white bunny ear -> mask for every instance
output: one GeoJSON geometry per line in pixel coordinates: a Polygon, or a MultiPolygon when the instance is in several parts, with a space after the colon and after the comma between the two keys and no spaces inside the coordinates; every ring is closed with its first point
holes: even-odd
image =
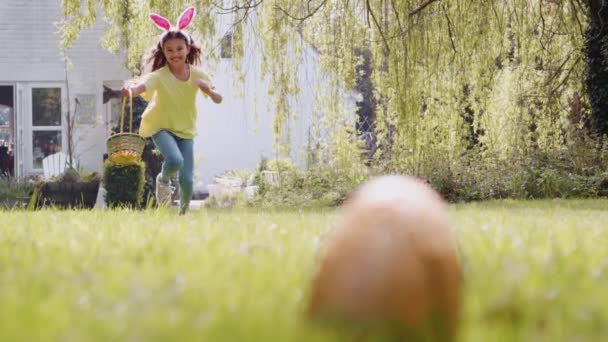
{"type": "Polygon", "coordinates": [[[153,13],[152,12],[149,16],[150,20],[160,29],[164,31],[169,31],[171,27],[169,20],[157,14],[153,13]]]}
{"type": "Polygon", "coordinates": [[[192,20],[196,14],[196,11],[194,7],[189,7],[181,14],[178,20],[178,24],[177,26],[179,30],[181,30],[187,27],[192,21],[192,20]]]}

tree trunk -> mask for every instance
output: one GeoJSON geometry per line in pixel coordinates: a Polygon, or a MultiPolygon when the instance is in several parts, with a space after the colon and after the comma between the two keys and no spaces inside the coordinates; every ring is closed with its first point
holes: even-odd
{"type": "Polygon", "coordinates": [[[608,134],[608,24],[608,3],[604,0],[588,0],[590,22],[586,34],[586,59],[587,69],[585,82],[586,82],[592,112],[589,123],[596,132],[602,134],[608,134]]]}

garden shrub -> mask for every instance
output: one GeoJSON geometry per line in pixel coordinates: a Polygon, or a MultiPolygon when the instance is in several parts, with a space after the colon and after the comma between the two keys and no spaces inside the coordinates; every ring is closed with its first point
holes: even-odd
{"type": "Polygon", "coordinates": [[[253,178],[253,184],[258,186],[258,191],[251,204],[266,207],[316,207],[335,206],[341,204],[349,193],[357,187],[361,181],[367,178],[367,170],[361,169],[354,166],[348,171],[325,164],[315,164],[303,171],[289,160],[275,161],[269,161],[262,159],[257,168],[253,178]],[[270,182],[262,176],[262,171],[279,171],[278,182],[270,182]]]}
{"type": "Polygon", "coordinates": [[[113,156],[104,161],[104,186],[106,190],[106,202],[109,208],[120,207],[125,207],[138,208],[142,206],[145,181],[145,163],[136,157],[120,156],[116,158],[113,156]]]}

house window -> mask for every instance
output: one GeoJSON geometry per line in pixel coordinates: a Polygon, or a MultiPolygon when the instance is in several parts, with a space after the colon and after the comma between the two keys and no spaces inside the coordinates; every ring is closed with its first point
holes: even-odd
{"type": "Polygon", "coordinates": [[[61,126],[61,88],[32,88],[32,119],[33,126],[61,126]]]}
{"type": "Polygon", "coordinates": [[[4,146],[9,147],[12,140],[11,127],[12,111],[12,107],[0,103],[0,147],[4,146]]]}
{"type": "Polygon", "coordinates": [[[32,98],[32,163],[33,169],[42,169],[42,160],[47,156],[61,151],[62,141],[61,142],[62,130],[62,103],[61,88],[57,87],[46,87],[42,88],[32,88],[32,98]]]}
{"type": "Polygon", "coordinates": [[[11,146],[13,136],[12,132],[13,120],[13,86],[0,86],[0,146],[11,146]]]}
{"type": "Polygon", "coordinates": [[[221,41],[221,45],[220,47],[221,49],[220,54],[221,58],[225,58],[228,59],[233,57],[233,32],[229,32],[224,35],[224,36],[221,41]]]}
{"type": "Polygon", "coordinates": [[[9,177],[14,175],[14,137],[13,133],[14,119],[14,93],[13,86],[0,85],[0,177],[9,177]]]}

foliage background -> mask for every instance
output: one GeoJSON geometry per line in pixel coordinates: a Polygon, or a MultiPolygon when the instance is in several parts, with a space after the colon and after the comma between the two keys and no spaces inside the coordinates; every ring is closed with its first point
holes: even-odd
{"type": "Polygon", "coordinates": [[[216,32],[218,17],[231,16],[233,24],[230,30],[234,47],[234,68],[243,72],[242,63],[248,58],[245,47],[254,44],[263,58],[259,67],[272,85],[269,90],[275,110],[274,125],[277,158],[291,157],[296,152],[288,149],[289,134],[287,122],[296,110],[290,104],[299,91],[297,81],[302,49],[312,46],[318,53],[320,67],[327,81],[319,85],[313,113],[299,113],[313,117],[319,124],[310,136],[307,172],[311,179],[339,185],[337,189],[326,189],[314,182],[305,182],[297,196],[309,200],[320,200],[319,194],[346,192],[371,175],[382,173],[405,173],[425,177],[450,200],[470,200],[507,197],[589,197],[605,194],[608,153],[606,114],[606,30],[602,25],[608,15],[604,1],[478,0],[391,0],[367,1],[310,0],[158,1],[89,0],[84,7],[79,0],[63,0],[62,45],[67,48],[78,38],[79,32],[102,15],[110,27],[102,43],[112,52],[125,52],[125,66],[136,75],[141,72],[141,57],[156,38],[157,32],[148,22],[147,14],[152,11],[175,19],[188,4],[198,9],[195,26],[207,58],[215,58],[223,32],[216,32]],[[358,90],[361,94],[356,118],[341,100],[341,94],[348,89],[358,90]]]}

